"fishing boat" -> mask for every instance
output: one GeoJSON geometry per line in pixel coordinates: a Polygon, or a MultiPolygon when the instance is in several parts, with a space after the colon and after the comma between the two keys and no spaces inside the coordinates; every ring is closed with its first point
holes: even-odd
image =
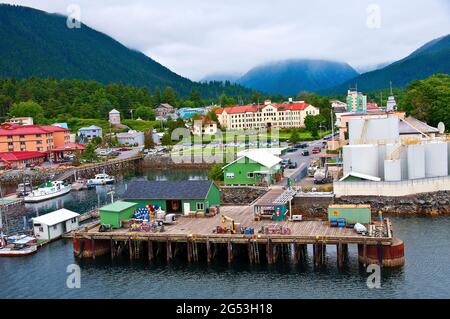
{"type": "Polygon", "coordinates": [[[87,181],[87,185],[101,185],[112,184],[115,182],[115,178],[107,174],[103,173],[101,174],[96,174],[94,178],[87,181]]]}
{"type": "Polygon", "coordinates": [[[24,197],[24,203],[31,203],[43,201],[57,197],[66,194],[71,190],[71,184],[66,184],[62,181],[52,181],[39,186],[36,190],[34,190],[28,195],[24,197]]]}
{"type": "Polygon", "coordinates": [[[22,235],[18,235],[7,237],[0,233],[0,257],[16,257],[27,256],[33,254],[37,251],[36,239],[34,236],[22,235]]]}

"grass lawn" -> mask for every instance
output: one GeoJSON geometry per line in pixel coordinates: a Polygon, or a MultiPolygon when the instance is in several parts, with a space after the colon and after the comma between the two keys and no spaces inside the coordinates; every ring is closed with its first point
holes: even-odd
{"type": "Polygon", "coordinates": [[[122,124],[129,126],[133,130],[145,132],[146,131],[151,130],[157,126],[159,122],[155,121],[149,121],[125,119],[126,120],[122,120],[122,124]]]}

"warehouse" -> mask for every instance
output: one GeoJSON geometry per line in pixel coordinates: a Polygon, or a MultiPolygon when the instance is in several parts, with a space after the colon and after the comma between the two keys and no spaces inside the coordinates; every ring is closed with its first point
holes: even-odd
{"type": "Polygon", "coordinates": [[[125,193],[122,197],[126,201],[135,203],[140,207],[147,207],[148,205],[157,206],[168,213],[187,214],[194,212],[208,212],[210,208],[220,206],[220,192],[218,188],[213,182],[206,180],[186,180],[184,181],[136,181],[129,184],[125,193]]]}

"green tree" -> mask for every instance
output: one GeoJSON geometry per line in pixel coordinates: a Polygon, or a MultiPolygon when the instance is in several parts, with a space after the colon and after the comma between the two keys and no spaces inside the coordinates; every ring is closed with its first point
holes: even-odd
{"type": "Polygon", "coordinates": [[[98,161],[99,158],[98,157],[95,151],[96,147],[94,144],[95,143],[90,142],[86,147],[86,148],[83,153],[82,152],[81,158],[89,162],[98,161]]]}
{"type": "Polygon", "coordinates": [[[404,97],[399,103],[399,109],[406,111],[408,115],[412,115],[418,119],[426,122],[432,126],[437,126],[441,121],[445,124],[447,132],[450,130],[450,108],[449,104],[450,98],[450,75],[446,74],[437,74],[431,76],[426,79],[411,82],[404,97]]]}
{"type": "Polygon", "coordinates": [[[154,143],[152,130],[149,130],[144,133],[144,148],[146,149],[150,149],[154,148],[155,144],[154,143]]]}
{"type": "Polygon", "coordinates": [[[319,124],[317,120],[316,116],[307,115],[304,121],[305,126],[306,130],[310,132],[313,137],[318,137],[318,134],[319,124]]]}
{"type": "Polygon", "coordinates": [[[172,104],[170,105],[175,106],[176,104],[177,95],[175,91],[172,87],[168,86],[164,89],[164,91],[162,97],[162,102],[172,104]]]}
{"type": "Polygon", "coordinates": [[[135,110],[135,116],[140,118],[144,120],[151,120],[151,121],[155,120],[156,114],[153,108],[147,107],[143,105],[139,105],[135,110]]]}
{"type": "Polygon", "coordinates": [[[300,137],[299,133],[297,129],[292,129],[291,135],[289,140],[291,140],[289,141],[295,144],[299,142],[300,141],[300,137]]]}
{"type": "Polygon", "coordinates": [[[29,100],[29,101],[24,102],[14,103],[12,107],[10,108],[9,113],[10,116],[21,117],[33,117],[35,123],[40,124],[44,122],[45,121],[43,108],[37,102],[29,100]]]}
{"type": "Polygon", "coordinates": [[[215,181],[223,181],[224,179],[223,171],[222,169],[222,165],[215,163],[211,168],[208,175],[209,179],[215,181]]]}
{"type": "Polygon", "coordinates": [[[171,132],[172,131],[168,131],[165,133],[164,134],[161,139],[161,144],[166,146],[171,145],[172,145],[171,132]]]}

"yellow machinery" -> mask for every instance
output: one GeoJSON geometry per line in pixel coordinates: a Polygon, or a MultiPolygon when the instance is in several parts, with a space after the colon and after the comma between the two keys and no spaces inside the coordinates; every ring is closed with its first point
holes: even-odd
{"type": "Polygon", "coordinates": [[[225,232],[230,231],[232,235],[236,233],[235,223],[234,219],[231,218],[227,216],[223,215],[221,215],[221,220],[224,225],[226,222],[229,222],[230,224],[229,230],[226,225],[223,226],[223,228],[225,232]]]}

